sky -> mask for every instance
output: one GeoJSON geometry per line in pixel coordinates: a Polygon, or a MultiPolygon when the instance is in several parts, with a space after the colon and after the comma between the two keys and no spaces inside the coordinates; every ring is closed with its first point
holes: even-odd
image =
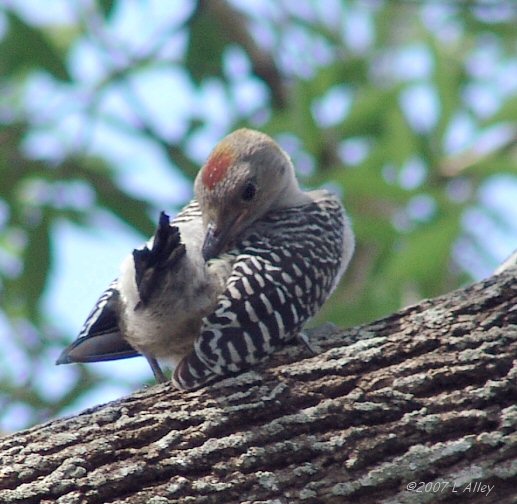
{"type": "MultiPolygon", "coordinates": [[[[190,183],[178,172],[173,171],[163,153],[151,142],[110,126],[109,121],[86,124],[88,113],[84,108],[108,69],[93,40],[82,40],[74,48],[68,62],[71,72],[80,83],[77,88],[59,86],[43,75],[37,75],[25,86],[25,103],[31,117],[35,117],[34,132],[25,143],[27,155],[55,161],[76,146],[87,131],[89,152],[104,157],[117,169],[117,177],[123,187],[132,194],[153,201],[157,217],[159,210],[175,208],[193,195],[190,183]],[[55,108],[64,112],[56,118],[55,108]]],[[[45,309],[67,334],[77,334],[88,313],[98,297],[117,274],[123,258],[146,239],[107,213],[92,214],[95,229],[86,230],[65,221],[58,223],[54,230],[55,267],[44,299],[45,309]]],[[[157,131],[167,139],[174,140],[183,135],[187,117],[194,111],[208,125],[187,147],[200,164],[219,138],[221,131],[227,131],[233,120],[232,110],[228,110],[224,90],[215,82],[208,82],[198,91],[178,68],[149,68],[135,74],[130,83],[133,103],[146,114],[157,131]]],[[[175,2],[172,10],[169,2],[156,0],[145,2],[121,2],[111,22],[109,36],[138,53],[149,46],[162,27],[172,23],[180,24],[190,12],[190,2],[175,2]]],[[[119,397],[139,387],[152,375],[146,362],[140,358],[127,361],[92,364],[102,375],[123,378],[118,386],[112,381],[86,395],[70,407],[68,414],[119,397]]],[[[9,0],[27,19],[37,24],[68,24],[77,19],[78,7],[87,8],[89,0],[74,3],[63,0],[9,0]]],[[[267,95],[262,84],[256,80],[242,78],[247,63],[237,51],[226,60],[228,76],[232,77],[237,108],[248,108],[249,114],[266,102],[267,95]]],[[[437,98],[430,87],[420,83],[410,88],[402,97],[402,105],[414,127],[425,131],[437,122],[437,98]]],[[[492,180],[481,192],[481,201],[512,222],[517,222],[517,181],[509,177],[492,180]]],[[[488,114],[497,106],[491,86],[498,86],[498,92],[513,93],[517,83],[506,83],[504,70],[493,68],[490,49],[477,55],[479,67],[500,82],[470,90],[473,102],[488,114]]],[[[474,208],[465,215],[464,226],[477,237],[491,236],[490,248],[497,261],[501,261],[517,247],[517,237],[485,228],[491,224],[474,208]]],[[[322,126],[330,126],[345,118],[351,104],[351,94],[344,83],[336,87],[314,105],[313,113],[322,126]]],[[[123,90],[113,87],[103,94],[98,106],[102,113],[132,125],[138,122],[123,90]]],[[[422,79],[432,70],[429,55],[419,46],[409,46],[394,62],[406,76],[422,79]]],[[[469,145],[496,142],[501,135],[492,140],[476,138],[468,119],[459,115],[448,139],[450,153],[460,151],[469,145]]],[[[354,11],[346,22],[355,26],[350,45],[360,51],[369,44],[372,29],[366,16],[354,11]]],[[[57,395],[73,372],[69,366],[49,367],[41,371],[41,382],[57,395]]],[[[479,278],[488,275],[493,265],[488,264],[473,251],[465,254],[466,243],[459,243],[458,255],[467,259],[466,269],[479,278]]],[[[23,411],[16,408],[3,419],[2,429],[14,430],[25,424],[23,411]]],[[[181,54],[187,41],[179,35],[170,40],[164,50],[169,54],[181,54]]],[[[275,11],[274,2],[253,2],[255,17],[275,11]]],[[[405,184],[417,184],[422,170],[416,164],[408,167],[405,184]]],[[[359,159],[366,146],[343,144],[343,153],[359,159]]],[[[415,212],[425,211],[426,201],[415,201],[415,212]]],[[[124,65],[124,56],[114,51],[113,58],[124,65]]],[[[328,15],[329,9],[322,9],[322,16],[328,15]]],[[[81,196],[86,202],[90,196],[86,193],[81,196]]]]}

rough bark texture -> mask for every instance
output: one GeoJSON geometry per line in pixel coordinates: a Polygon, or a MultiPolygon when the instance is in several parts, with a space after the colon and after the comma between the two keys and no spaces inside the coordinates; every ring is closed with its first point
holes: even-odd
{"type": "Polygon", "coordinates": [[[517,493],[517,271],[516,267],[478,284],[405,309],[381,321],[344,331],[329,326],[311,334],[322,353],[308,356],[306,349],[294,345],[277,354],[267,365],[192,393],[180,393],[167,384],[153,387],[71,418],[58,420],[0,439],[0,503],[146,503],[188,502],[211,503],[250,502],[364,503],[445,502],[515,503],[517,493]]]}

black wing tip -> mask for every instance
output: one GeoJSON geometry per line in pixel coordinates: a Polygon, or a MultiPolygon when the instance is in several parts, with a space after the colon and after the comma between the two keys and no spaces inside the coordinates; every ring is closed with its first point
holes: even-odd
{"type": "Polygon", "coordinates": [[[178,227],[170,225],[170,218],[163,210],[160,214],[158,226],[150,249],[147,244],[142,248],[134,249],[132,253],[137,269],[141,270],[153,267],[164,267],[172,255],[179,256],[183,255],[186,247],[181,242],[181,234],[178,227]]]}
{"type": "Polygon", "coordinates": [[[159,228],[169,227],[170,225],[170,218],[168,214],[164,211],[162,211],[160,212],[159,221],[159,228]]]}
{"type": "Polygon", "coordinates": [[[160,214],[158,224],[158,229],[162,229],[174,235],[180,233],[178,226],[174,225],[171,225],[172,221],[170,217],[165,211],[161,211],[160,214]]]}
{"type": "Polygon", "coordinates": [[[81,336],[66,348],[63,351],[56,361],[56,365],[76,363],[87,363],[109,361],[135,357],[141,354],[132,347],[121,337],[119,333],[107,333],[105,334],[81,336]]]}
{"type": "Polygon", "coordinates": [[[55,365],[60,365],[73,363],[74,361],[71,360],[68,353],[68,348],[63,351],[55,362],[55,365]]]}
{"type": "Polygon", "coordinates": [[[147,245],[140,249],[133,250],[133,257],[135,269],[135,280],[140,298],[143,304],[146,305],[159,284],[159,279],[163,271],[167,270],[172,271],[178,262],[186,254],[186,247],[181,241],[181,234],[178,226],[170,226],[170,218],[165,212],[161,212],[159,222],[151,248],[147,245]]]}
{"type": "Polygon", "coordinates": [[[74,341],[63,350],[58,358],[55,363],[57,365],[69,364],[81,362],[83,361],[77,358],[79,354],[74,357],[74,350],[81,346],[84,341],[90,337],[84,336],[80,337],[74,341]]]}
{"type": "Polygon", "coordinates": [[[132,253],[134,262],[135,270],[135,278],[138,286],[140,282],[145,270],[148,266],[151,261],[151,252],[146,246],[142,249],[134,249],[132,253]]]}

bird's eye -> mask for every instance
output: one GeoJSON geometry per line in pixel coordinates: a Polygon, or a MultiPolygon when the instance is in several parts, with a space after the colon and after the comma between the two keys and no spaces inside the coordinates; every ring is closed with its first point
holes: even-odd
{"type": "Polygon", "coordinates": [[[250,201],[255,197],[256,191],[256,187],[254,183],[250,182],[248,182],[245,186],[243,191],[241,195],[241,199],[244,201],[250,201]]]}

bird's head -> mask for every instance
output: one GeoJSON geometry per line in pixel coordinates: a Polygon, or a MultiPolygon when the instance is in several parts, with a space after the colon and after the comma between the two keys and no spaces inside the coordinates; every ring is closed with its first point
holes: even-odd
{"type": "Polygon", "coordinates": [[[207,161],[198,174],[195,183],[195,194],[201,208],[206,232],[202,250],[203,256],[206,261],[220,254],[230,242],[252,223],[262,217],[271,210],[295,204],[301,192],[298,186],[291,161],[285,152],[268,136],[257,131],[246,129],[239,129],[226,137],[214,148],[207,161]]]}

